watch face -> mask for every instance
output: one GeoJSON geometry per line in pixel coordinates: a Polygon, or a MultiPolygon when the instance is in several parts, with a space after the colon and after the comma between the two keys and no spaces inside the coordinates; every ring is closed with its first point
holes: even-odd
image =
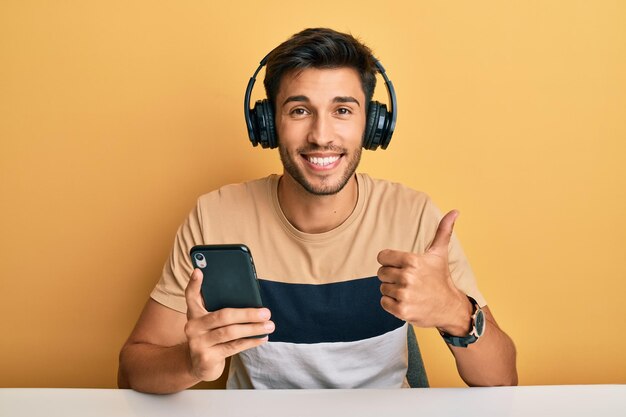
{"type": "Polygon", "coordinates": [[[475,324],[476,333],[478,337],[482,336],[483,332],[484,332],[485,324],[484,314],[482,310],[479,310],[476,315],[475,324]]]}

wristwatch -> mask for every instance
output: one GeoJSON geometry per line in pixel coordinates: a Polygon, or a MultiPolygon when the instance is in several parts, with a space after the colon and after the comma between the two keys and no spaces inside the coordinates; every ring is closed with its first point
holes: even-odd
{"type": "Polygon", "coordinates": [[[467,296],[473,306],[473,310],[471,318],[472,320],[472,328],[467,336],[453,336],[442,331],[439,331],[445,342],[453,346],[466,348],[469,345],[476,342],[483,334],[485,329],[485,323],[484,313],[476,301],[476,300],[469,296],[467,296]]]}

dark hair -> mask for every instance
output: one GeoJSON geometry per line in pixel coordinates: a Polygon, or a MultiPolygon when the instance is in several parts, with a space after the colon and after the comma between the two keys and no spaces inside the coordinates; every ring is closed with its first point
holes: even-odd
{"type": "Polygon", "coordinates": [[[326,28],[310,28],[297,33],[274,49],[268,56],[264,81],[267,96],[270,102],[274,106],[282,78],[288,72],[310,68],[328,69],[332,68],[349,67],[355,69],[359,74],[366,101],[366,107],[372,98],[376,83],[376,73],[378,72],[372,52],[368,47],[349,34],[342,33],[326,28]]]}

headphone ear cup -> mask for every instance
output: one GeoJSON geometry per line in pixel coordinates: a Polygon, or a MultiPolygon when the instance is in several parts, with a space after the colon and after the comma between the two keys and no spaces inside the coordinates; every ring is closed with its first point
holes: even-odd
{"type": "Polygon", "coordinates": [[[249,122],[248,126],[249,132],[249,138],[252,145],[256,147],[259,143],[260,132],[258,118],[259,120],[259,101],[257,101],[252,109],[248,109],[248,114],[249,122]]]}
{"type": "Polygon", "coordinates": [[[273,112],[271,106],[267,100],[258,100],[251,112],[252,126],[253,124],[254,139],[251,138],[253,145],[261,144],[262,148],[272,148],[276,147],[276,138],[274,127],[273,112]]]}
{"type": "Polygon", "coordinates": [[[379,125],[381,128],[379,141],[377,142],[379,146],[383,149],[387,148],[390,142],[393,132],[391,129],[392,119],[393,115],[387,111],[387,107],[385,104],[381,104],[381,108],[379,112],[379,125]]]}
{"type": "Polygon", "coordinates": [[[363,148],[370,150],[374,150],[378,147],[377,136],[380,109],[382,105],[377,101],[371,101],[369,104],[368,114],[366,122],[366,128],[363,140],[363,148]]]}
{"type": "Polygon", "coordinates": [[[268,100],[265,100],[266,115],[267,121],[267,143],[269,148],[272,149],[276,148],[278,145],[277,136],[275,126],[275,121],[274,116],[273,107],[268,100]]]}
{"type": "Polygon", "coordinates": [[[370,150],[375,150],[379,147],[386,149],[390,141],[392,132],[390,130],[392,115],[388,112],[385,104],[382,104],[376,101],[370,102],[370,107],[368,113],[367,127],[364,139],[363,148],[370,150]]]}

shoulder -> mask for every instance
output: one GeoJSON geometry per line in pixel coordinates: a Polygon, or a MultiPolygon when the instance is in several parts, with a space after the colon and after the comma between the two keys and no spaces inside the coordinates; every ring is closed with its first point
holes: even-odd
{"type": "Polygon", "coordinates": [[[422,191],[416,190],[401,183],[391,181],[383,179],[372,178],[367,174],[360,173],[358,179],[363,182],[369,200],[378,204],[402,206],[408,205],[424,207],[433,203],[428,194],[422,191]]]}
{"type": "Polygon", "coordinates": [[[274,181],[276,181],[275,175],[240,183],[228,184],[202,195],[198,199],[198,206],[205,207],[217,204],[219,205],[228,204],[238,205],[268,197],[270,196],[271,186],[274,181]]]}
{"type": "Polygon", "coordinates": [[[274,175],[246,182],[225,185],[199,197],[195,209],[196,215],[203,224],[208,222],[223,221],[249,216],[255,213],[265,214],[272,211],[272,186],[277,180],[274,175]]]}

